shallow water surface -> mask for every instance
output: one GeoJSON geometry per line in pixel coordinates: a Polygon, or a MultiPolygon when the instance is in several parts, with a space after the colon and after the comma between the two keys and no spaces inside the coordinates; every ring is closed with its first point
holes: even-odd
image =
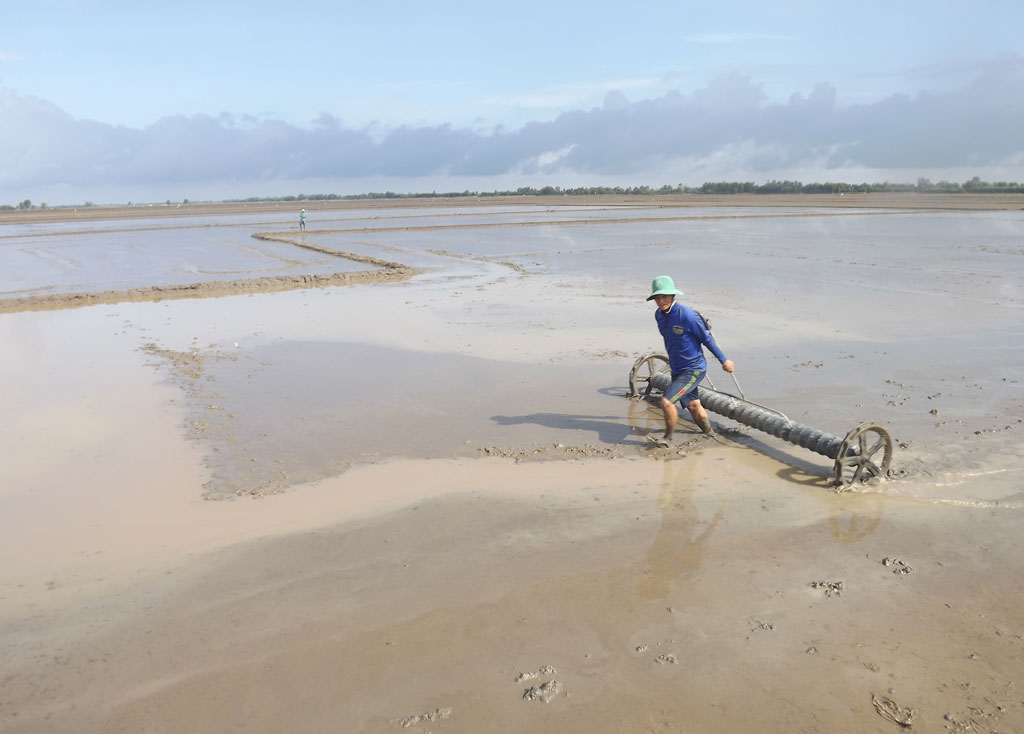
{"type": "MultiPolygon", "coordinates": [[[[311,242],[425,268],[408,281],[0,314],[0,414],[0,557],[13,560],[0,570],[0,728],[14,732],[102,732],[143,728],[219,732],[242,721],[251,731],[398,730],[405,721],[452,731],[890,731],[913,709],[915,730],[1017,731],[1024,723],[1020,694],[1024,443],[1023,214],[798,212],[799,216],[649,218],[647,211],[566,211],[475,212],[477,226],[448,228],[466,215],[384,216],[413,227],[376,232],[350,212],[329,225],[361,232],[306,233],[311,242]],[[748,398],[838,437],[865,420],[883,424],[896,440],[892,480],[830,492],[831,460],[712,414],[719,438],[705,438],[684,418],[671,449],[656,449],[645,439],[664,430],[660,412],[624,394],[635,357],[662,348],[648,296],[652,276],[669,273],[711,322],[748,398]],[[561,686],[547,704],[527,694],[554,679],[561,686]]],[[[272,217],[201,226],[0,238],[0,259],[13,257],[56,289],[125,281],[160,282],[190,262],[196,278],[235,268],[251,273],[313,262],[289,246],[260,251],[249,230],[290,231],[272,217]]],[[[713,364],[708,376],[721,390],[739,389],[713,364]]]]}
{"type": "MultiPolygon", "coordinates": [[[[866,419],[887,425],[897,444],[894,466],[911,475],[972,476],[1012,477],[1023,464],[1021,442],[1024,281],[1024,213],[744,209],[675,210],[644,207],[497,207],[480,210],[338,212],[327,229],[363,228],[361,232],[311,231],[304,235],[311,243],[422,267],[426,272],[407,282],[113,309],[124,313],[123,346],[198,355],[203,385],[176,383],[188,398],[185,425],[208,427],[197,439],[207,447],[213,494],[286,487],[390,456],[472,455],[487,444],[515,451],[549,442],[637,448],[660,421],[656,413],[636,421],[620,396],[633,359],[661,346],[646,297],[652,275],[669,272],[711,323],[748,397],[838,437],[866,419]],[[370,232],[367,221],[393,231],[370,232]]],[[[281,243],[256,241],[250,230],[277,223],[272,215],[175,220],[172,227],[147,229],[150,222],[117,223],[104,232],[0,238],[0,251],[14,267],[2,271],[19,290],[110,287],[366,266],[281,243]]],[[[808,461],[827,477],[829,461],[735,425],[748,436],[740,439],[791,462],[808,461]]],[[[708,378],[719,388],[734,392],[732,380],[712,366],[708,378]]],[[[172,365],[155,356],[150,363],[174,379],[172,365]]],[[[999,495],[992,478],[983,494],[999,495]]]]}

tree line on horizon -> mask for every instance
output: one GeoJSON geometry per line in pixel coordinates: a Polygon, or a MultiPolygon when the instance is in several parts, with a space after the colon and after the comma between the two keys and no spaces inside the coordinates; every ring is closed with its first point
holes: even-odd
{"type": "MultiPolygon", "coordinates": [[[[485,192],[480,191],[397,193],[392,191],[342,195],[336,194],[306,194],[228,199],[221,203],[242,203],[388,199],[541,196],[582,196],[621,195],[634,196],[688,194],[730,195],[735,194],[818,194],[893,193],[990,194],[995,193],[1024,194],[1024,184],[1013,182],[986,182],[976,176],[961,184],[947,181],[932,182],[926,178],[919,178],[916,184],[887,182],[851,184],[842,182],[832,182],[803,184],[799,181],[769,181],[763,184],[748,182],[706,182],[698,187],[664,185],[658,188],[644,185],[631,187],[611,186],[570,187],[546,186],[538,188],[522,187],[512,190],[485,192]]],[[[35,205],[28,198],[15,205],[0,205],[0,210],[30,210],[51,208],[45,203],[35,205]]],[[[89,201],[77,206],[91,207],[96,205],[89,201]]],[[[185,198],[181,203],[199,203],[185,198]]],[[[56,208],[69,208],[75,204],[56,208]]]]}
{"type": "Polygon", "coordinates": [[[706,182],[698,187],[664,185],[658,188],[647,186],[623,187],[617,186],[562,187],[556,186],[522,187],[512,190],[481,191],[400,193],[389,191],[345,195],[331,194],[305,194],[228,200],[228,203],[253,203],[257,202],[435,198],[541,196],[570,196],[706,194],[718,195],[741,194],[834,194],[857,193],[930,193],[955,194],[990,193],[1024,194],[1024,184],[1013,182],[985,182],[976,176],[963,184],[945,181],[934,183],[925,178],[919,178],[916,184],[887,182],[851,184],[842,182],[832,182],[804,184],[798,181],[769,181],[763,184],[751,182],[706,182]]]}

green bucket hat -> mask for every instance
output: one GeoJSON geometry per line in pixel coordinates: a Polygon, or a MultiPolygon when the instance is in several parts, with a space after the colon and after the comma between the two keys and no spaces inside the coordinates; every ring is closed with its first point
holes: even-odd
{"type": "Polygon", "coordinates": [[[658,295],[676,295],[680,296],[684,295],[682,291],[677,290],[673,280],[670,276],[662,275],[654,278],[652,282],[652,294],[645,300],[649,301],[658,295]]]}

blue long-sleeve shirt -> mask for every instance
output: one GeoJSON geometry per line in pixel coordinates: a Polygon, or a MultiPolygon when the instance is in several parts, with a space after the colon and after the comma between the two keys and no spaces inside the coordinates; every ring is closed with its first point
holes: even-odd
{"type": "Polygon", "coordinates": [[[655,313],[657,325],[663,337],[666,351],[669,357],[670,368],[673,375],[686,370],[701,370],[706,371],[707,367],[702,345],[707,347],[721,363],[727,360],[711,334],[705,327],[701,318],[694,310],[675,301],[667,314],[658,309],[655,313]]]}

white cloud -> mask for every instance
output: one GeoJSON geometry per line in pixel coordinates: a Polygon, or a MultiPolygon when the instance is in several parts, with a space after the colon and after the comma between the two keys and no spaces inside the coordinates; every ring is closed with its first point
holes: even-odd
{"type": "Polygon", "coordinates": [[[536,157],[536,164],[541,169],[548,169],[557,168],[559,162],[569,155],[573,149],[574,145],[568,145],[556,151],[547,151],[542,153],[536,157]]]}
{"type": "Polygon", "coordinates": [[[841,107],[834,87],[821,83],[808,93],[794,93],[784,104],[767,100],[759,85],[744,76],[725,76],[689,94],[674,91],[633,102],[618,90],[605,95],[605,104],[569,110],[548,121],[533,121],[516,130],[481,131],[446,125],[350,128],[331,115],[321,115],[310,128],[298,127],[281,121],[204,115],[166,117],[141,130],[76,119],[48,102],[0,88],[0,204],[28,198],[53,204],[103,200],[97,192],[125,192],[114,201],[201,198],[197,191],[219,191],[218,198],[241,198],[284,191],[351,193],[356,182],[387,181],[393,190],[418,190],[418,182],[433,181],[433,189],[462,190],[468,180],[490,191],[502,181],[537,178],[553,185],[624,185],[785,178],[805,181],[914,180],[919,176],[960,182],[976,174],[988,180],[1024,180],[1024,144],[1018,124],[1024,117],[1024,57],[999,56],[971,81],[948,91],[892,96],[869,103],[841,107]]]}

